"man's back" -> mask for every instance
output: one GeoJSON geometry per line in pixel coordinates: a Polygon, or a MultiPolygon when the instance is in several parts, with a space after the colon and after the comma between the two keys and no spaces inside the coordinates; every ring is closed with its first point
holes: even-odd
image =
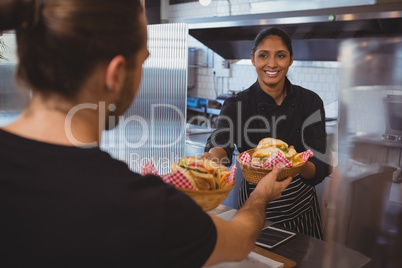
{"type": "Polygon", "coordinates": [[[178,267],[201,266],[212,252],[216,238],[215,229],[209,217],[185,195],[164,183],[161,179],[155,176],[143,177],[130,171],[124,163],[113,159],[106,153],[97,148],[81,148],[48,144],[22,138],[0,130],[0,167],[0,212],[2,216],[0,223],[1,260],[23,266],[34,263],[60,267],[93,265],[102,266],[113,265],[117,267],[145,265],[149,267],[173,266],[178,267]]]}

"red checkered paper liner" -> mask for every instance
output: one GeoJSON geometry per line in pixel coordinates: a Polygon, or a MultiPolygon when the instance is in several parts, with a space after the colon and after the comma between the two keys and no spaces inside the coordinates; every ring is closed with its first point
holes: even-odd
{"type": "Polygon", "coordinates": [[[232,185],[233,182],[235,178],[235,175],[237,167],[236,165],[233,165],[231,169],[230,170],[230,175],[225,179],[228,184],[228,185],[232,185]]]}
{"type": "Polygon", "coordinates": [[[263,165],[263,168],[274,168],[277,164],[282,163],[286,169],[293,166],[292,162],[287,159],[281,152],[277,151],[269,157],[265,162],[263,165]]]}
{"type": "Polygon", "coordinates": [[[144,175],[151,174],[159,176],[158,172],[151,161],[149,161],[142,167],[141,168],[141,174],[144,175]]]}
{"type": "Polygon", "coordinates": [[[311,157],[313,156],[313,152],[310,150],[306,150],[308,151],[304,151],[299,157],[305,162],[311,157]]]}
{"type": "Polygon", "coordinates": [[[243,153],[240,159],[240,161],[241,161],[246,164],[250,164],[251,162],[251,158],[250,153],[249,155],[246,151],[245,153],[243,153]]]}
{"type": "MultiPolygon", "coordinates": [[[[250,164],[257,167],[268,168],[272,168],[278,164],[281,163],[283,164],[285,168],[293,167],[293,163],[289,160],[281,153],[279,151],[277,152],[276,152],[267,159],[264,164],[261,165],[257,164],[251,164],[251,156],[247,152],[243,153],[240,159],[240,161],[246,164],[250,164]]],[[[299,157],[304,161],[302,162],[297,163],[297,165],[299,165],[306,162],[310,158],[313,156],[313,152],[311,150],[307,150],[307,151],[302,152],[299,157]]]]}
{"type": "Polygon", "coordinates": [[[197,190],[197,188],[178,170],[174,172],[167,175],[162,178],[165,183],[169,183],[175,186],[175,187],[184,188],[192,190],[197,190]]]}

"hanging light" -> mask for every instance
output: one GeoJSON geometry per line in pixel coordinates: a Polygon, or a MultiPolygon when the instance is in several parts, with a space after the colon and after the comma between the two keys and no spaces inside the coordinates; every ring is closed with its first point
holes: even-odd
{"type": "Polygon", "coordinates": [[[210,5],[210,4],[212,0],[199,0],[199,3],[204,6],[206,6],[210,5]]]}

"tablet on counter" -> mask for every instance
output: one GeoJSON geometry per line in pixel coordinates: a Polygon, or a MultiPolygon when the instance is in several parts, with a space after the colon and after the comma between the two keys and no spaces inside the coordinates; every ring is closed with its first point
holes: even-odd
{"type": "Polygon", "coordinates": [[[293,237],[296,233],[290,231],[279,229],[274,227],[268,226],[262,230],[256,242],[256,246],[257,245],[268,248],[272,248],[288,240],[293,237]]]}
{"type": "MultiPolygon", "coordinates": [[[[269,226],[264,228],[263,228],[255,244],[266,248],[272,248],[288,240],[294,236],[296,235],[296,233],[289,231],[269,226]]],[[[234,216],[238,210],[232,209],[217,215],[219,217],[225,220],[231,220],[234,216]]]]}

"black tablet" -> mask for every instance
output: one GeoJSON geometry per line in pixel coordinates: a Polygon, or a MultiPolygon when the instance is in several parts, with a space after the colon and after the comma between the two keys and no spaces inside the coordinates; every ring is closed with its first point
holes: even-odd
{"type": "Polygon", "coordinates": [[[280,229],[274,227],[268,226],[262,230],[256,242],[257,245],[268,248],[272,248],[280,244],[294,236],[295,236],[296,233],[280,229]]]}

